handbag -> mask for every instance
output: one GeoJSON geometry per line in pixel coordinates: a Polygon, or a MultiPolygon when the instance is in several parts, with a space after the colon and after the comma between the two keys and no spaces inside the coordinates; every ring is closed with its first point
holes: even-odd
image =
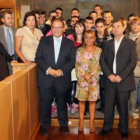
{"type": "Polygon", "coordinates": [[[134,76],[136,77],[140,77],[140,65],[137,64],[134,70],[134,76]]]}
{"type": "Polygon", "coordinates": [[[9,72],[7,64],[6,57],[5,56],[0,54],[0,81],[4,79],[5,77],[9,76],[9,72]]]}

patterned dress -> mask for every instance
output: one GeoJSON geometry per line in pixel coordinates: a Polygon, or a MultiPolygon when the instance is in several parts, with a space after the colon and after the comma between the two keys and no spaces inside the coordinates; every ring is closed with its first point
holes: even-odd
{"type": "Polygon", "coordinates": [[[100,48],[96,47],[96,48],[95,52],[88,52],[82,47],[81,47],[77,49],[76,58],[76,62],[75,66],[77,79],[77,85],[76,98],[81,101],[96,101],[98,99],[99,93],[99,77],[101,69],[99,63],[100,56],[102,51],[100,48]],[[92,81],[93,82],[89,83],[84,79],[83,75],[87,73],[93,73],[92,80],[92,81]]]}

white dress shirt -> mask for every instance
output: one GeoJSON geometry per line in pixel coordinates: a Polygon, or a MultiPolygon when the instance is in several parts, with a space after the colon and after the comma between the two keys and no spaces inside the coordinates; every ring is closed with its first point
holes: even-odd
{"type": "MultiPolygon", "coordinates": [[[[56,62],[57,62],[59,54],[62,40],[62,36],[61,36],[58,38],[57,38],[53,36],[54,44],[54,54],[55,56],[56,57],[57,54],[57,61],[55,57],[55,61],[56,62]],[[59,46],[57,45],[57,41],[55,40],[59,39],[60,41],[60,45],[59,46]],[[59,49],[55,49],[56,47],[59,47],[59,49]],[[57,52],[58,50],[59,52],[57,52]]],[[[48,70],[52,67],[49,67],[46,71],[47,76],[48,74],[48,70]]],[[[62,74],[63,76],[63,71],[62,74]]]]}
{"type": "Polygon", "coordinates": [[[114,37],[114,42],[115,46],[114,47],[115,53],[113,65],[113,71],[115,75],[116,73],[116,56],[121,43],[123,38],[123,35],[122,37],[118,42],[114,37]]]}

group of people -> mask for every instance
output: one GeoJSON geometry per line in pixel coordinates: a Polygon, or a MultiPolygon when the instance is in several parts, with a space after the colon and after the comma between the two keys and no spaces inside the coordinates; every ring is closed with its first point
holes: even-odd
{"type": "MultiPolygon", "coordinates": [[[[84,115],[87,110],[89,110],[90,121],[89,122],[89,128],[91,133],[95,132],[95,126],[94,122],[96,107],[96,101],[100,98],[100,107],[96,110],[104,113],[104,123],[103,128],[99,135],[104,135],[108,133],[112,130],[114,118],[114,109],[117,105],[119,116],[119,124],[118,128],[123,138],[127,138],[129,133],[128,124],[128,116],[139,114],[140,94],[140,77],[135,76],[133,72],[137,64],[140,68],[140,19],[134,14],[130,14],[128,17],[128,21],[125,17],[113,21],[113,16],[111,11],[103,11],[101,5],[95,5],[93,9],[85,19],[80,18],[80,13],[78,9],[74,7],[71,11],[71,18],[67,20],[63,20],[63,8],[58,7],[54,10],[50,11],[48,20],[46,20],[46,12],[41,10],[33,10],[26,13],[23,22],[23,26],[17,29],[13,28],[12,21],[12,13],[8,10],[1,10],[0,17],[3,24],[0,28],[0,54],[6,56],[6,60],[10,62],[22,62],[27,65],[36,62],[38,66],[38,85],[40,89],[41,103],[41,118],[42,134],[48,135],[50,126],[51,128],[52,103],[57,105],[57,116],[60,126],[61,131],[64,133],[69,133],[68,120],[68,110],[67,105],[71,106],[71,112],[75,113],[78,109],[79,113],[79,119],[78,132],[84,132],[84,115]]],[[[11,73],[11,67],[8,63],[9,72],[11,73]]],[[[2,81],[6,76],[1,79],[2,81]]]]}

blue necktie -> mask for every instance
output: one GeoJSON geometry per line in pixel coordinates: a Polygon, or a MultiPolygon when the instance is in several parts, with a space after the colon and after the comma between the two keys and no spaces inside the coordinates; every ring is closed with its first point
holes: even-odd
{"type": "Polygon", "coordinates": [[[59,57],[60,45],[60,39],[58,38],[54,39],[56,40],[55,51],[55,63],[57,63],[58,55],[59,57]]]}
{"type": "Polygon", "coordinates": [[[6,28],[6,36],[7,38],[6,39],[8,48],[8,52],[10,56],[14,55],[14,51],[13,48],[11,35],[8,28],[7,30],[6,28]]]}

